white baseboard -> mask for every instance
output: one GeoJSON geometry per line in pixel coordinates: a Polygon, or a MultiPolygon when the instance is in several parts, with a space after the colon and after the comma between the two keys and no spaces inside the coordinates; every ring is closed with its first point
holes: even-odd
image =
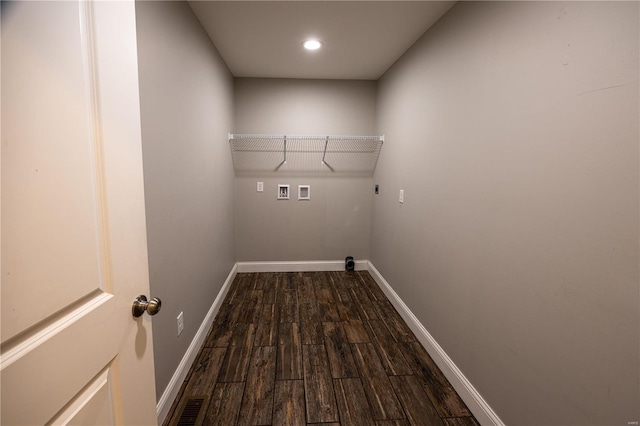
{"type": "Polygon", "coordinates": [[[237,273],[238,268],[238,264],[236,263],[229,274],[198,330],[160,399],[157,404],[157,416],[158,424],[162,425],[176,397],[185,378],[199,351],[216,316],[237,273]]]}
{"type": "MultiPolygon", "coordinates": [[[[334,261],[277,261],[255,262],[238,262],[238,272],[242,273],[263,272],[297,272],[320,271],[341,271],[345,269],[345,262],[342,260],[336,260],[334,261]]],[[[355,260],[355,270],[368,270],[368,260],[355,260]]]]}
{"type": "Polygon", "coordinates": [[[420,342],[430,355],[481,425],[489,425],[504,426],[503,422],[464,375],[442,348],[415,316],[371,262],[368,262],[368,269],[371,275],[414,333],[420,342]]]}

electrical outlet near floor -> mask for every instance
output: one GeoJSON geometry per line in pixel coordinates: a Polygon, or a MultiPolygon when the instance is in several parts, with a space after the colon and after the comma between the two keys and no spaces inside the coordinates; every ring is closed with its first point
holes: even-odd
{"type": "Polygon", "coordinates": [[[177,316],[177,335],[179,336],[182,332],[184,328],[184,325],[183,312],[179,312],[181,313],[177,316]]]}

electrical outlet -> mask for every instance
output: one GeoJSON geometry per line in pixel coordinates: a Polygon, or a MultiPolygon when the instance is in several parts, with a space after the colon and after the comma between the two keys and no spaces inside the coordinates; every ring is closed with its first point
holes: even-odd
{"type": "Polygon", "coordinates": [[[262,182],[257,182],[257,192],[263,192],[264,188],[264,183],[262,182]]]}
{"type": "Polygon", "coordinates": [[[399,201],[400,203],[404,203],[404,191],[402,188],[399,193],[399,201]]]}
{"type": "Polygon", "coordinates": [[[177,335],[179,336],[182,332],[184,328],[184,323],[183,312],[181,312],[177,317],[177,335]]]}

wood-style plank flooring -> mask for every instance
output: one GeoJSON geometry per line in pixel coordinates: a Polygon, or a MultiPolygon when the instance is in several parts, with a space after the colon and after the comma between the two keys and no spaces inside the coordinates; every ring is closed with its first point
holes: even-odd
{"type": "Polygon", "coordinates": [[[296,273],[242,273],[237,275],[202,347],[165,421],[165,425],[313,425],[479,425],[471,413],[372,278],[367,272],[300,272],[296,273]],[[181,414],[185,405],[194,409],[193,414],[181,414]]]}

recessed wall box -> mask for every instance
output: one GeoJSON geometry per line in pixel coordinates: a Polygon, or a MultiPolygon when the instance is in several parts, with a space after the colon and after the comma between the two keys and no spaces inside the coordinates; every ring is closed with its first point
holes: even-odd
{"type": "Polygon", "coordinates": [[[290,185],[285,185],[279,184],[278,187],[277,199],[280,200],[287,200],[291,197],[289,195],[290,193],[290,185]]]}
{"type": "Polygon", "coordinates": [[[298,200],[310,200],[310,185],[298,185],[298,200]]]}

